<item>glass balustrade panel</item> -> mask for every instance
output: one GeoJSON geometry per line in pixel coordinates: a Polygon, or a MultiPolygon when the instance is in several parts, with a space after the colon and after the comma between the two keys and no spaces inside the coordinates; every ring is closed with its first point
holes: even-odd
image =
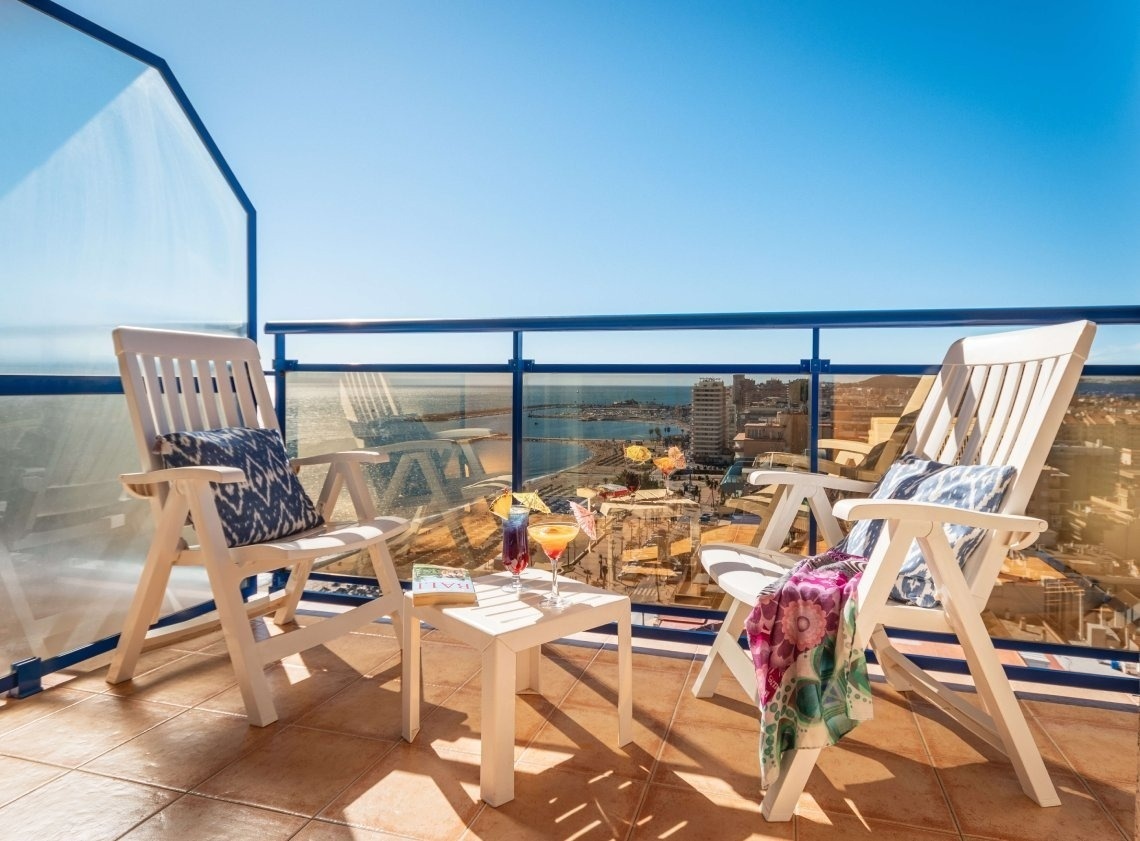
{"type": "MultiPolygon", "coordinates": [[[[511,484],[511,388],[506,375],[414,374],[367,372],[331,373],[302,372],[289,375],[286,417],[287,443],[292,453],[301,456],[361,448],[375,449],[387,455],[387,463],[364,466],[365,477],[380,513],[408,519],[409,530],[389,543],[400,577],[408,580],[413,562],[486,569],[493,565],[501,553],[500,523],[489,507],[511,484]]],[[[372,575],[367,559],[356,554],[330,564],[327,571],[362,576],[372,575]]],[[[319,496],[324,469],[314,467],[301,470],[301,480],[314,500],[319,496]]],[[[344,522],[355,517],[347,492],[339,498],[334,519],[344,522]]]]}
{"type": "Polygon", "coordinates": [[[248,283],[247,214],[161,74],[153,68],[16,0],[0,0],[0,239],[4,281],[0,285],[0,374],[112,374],[116,371],[110,337],[111,328],[120,324],[202,327],[241,334],[246,331],[248,283]]]}
{"type": "MultiPolygon", "coordinates": [[[[141,469],[124,397],[123,396],[0,397],[0,663],[9,664],[29,656],[50,657],[120,631],[144,561],[154,527],[148,502],[127,496],[117,476],[141,469]]],[[[211,597],[201,569],[177,568],[173,575],[161,609],[164,615],[204,602],[211,597]]]]}

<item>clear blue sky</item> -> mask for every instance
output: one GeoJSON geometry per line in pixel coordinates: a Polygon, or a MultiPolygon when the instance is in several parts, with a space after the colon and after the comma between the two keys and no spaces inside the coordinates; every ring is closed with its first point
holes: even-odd
{"type": "Polygon", "coordinates": [[[260,319],[363,318],[1138,303],[1140,287],[1140,2],[1009,2],[371,2],[367,0],[63,0],[67,7],[166,58],[259,211],[260,319]]]}

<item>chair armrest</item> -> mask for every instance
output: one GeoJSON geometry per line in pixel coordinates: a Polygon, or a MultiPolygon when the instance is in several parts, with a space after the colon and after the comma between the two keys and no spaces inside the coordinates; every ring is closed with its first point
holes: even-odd
{"type": "Polygon", "coordinates": [[[162,469],[140,473],[121,474],[119,479],[130,494],[138,498],[148,498],[154,495],[154,486],[179,481],[186,481],[202,483],[235,483],[247,481],[244,473],[240,468],[211,466],[189,466],[162,469]]]}
{"type": "MultiPolygon", "coordinates": [[[[917,521],[930,523],[931,529],[943,524],[960,525],[1033,537],[1049,528],[1045,520],[1021,515],[982,512],[948,505],[893,499],[846,499],[836,503],[833,510],[836,516],[848,520],[876,519],[917,521]]],[[[1022,543],[1023,538],[1019,538],[1012,548],[1020,548],[1029,543],[1022,543]]]]}
{"type": "Polygon", "coordinates": [[[462,486],[462,490],[466,492],[480,493],[491,492],[500,492],[510,489],[512,477],[508,474],[501,474],[497,476],[487,476],[475,482],[462,486]]]}
{"type": "Polygon", "coordinates": [[[303,466],[327,464],[377,464],[389,462],[391,454],[429,450],[450,454],[459,445],[449,440],[433,440],[413,440],[364,449],[352,450],[323,454],[318,454],[291,459],[291,465],[296,469],[303,466]]]}
{"type": "MultiPolygon", "coordinates": [[[[785,471],[810,472],[810,460],[808,456],[791,453],[769,453],[755,459],[752,466],[765,470],[779,469],[785,471]]],[[[839,475],[844,466],[820,456],[817,460],[818,472],[839,475]]]]}
{"type": "Polygon", "coordinates": [[[875,487],[874,483],[827,474],[790,471],[757,470],[749,474],[748,481],[754,485],[767,485],[774,484],[818,487],[834,490],[864,493],[868,493],[875,487]]]}
{"type": "Polygon", "coordinates": [[[437,438],[447,440],[459,442],[465,442],[479,439],[489,437],[492,433],[490,428],[468,427],[458,428],[438,431],[434,433],[437,438]]]}
{"type": "Polygon", "coordinates": [[[391,454],[400,454],[414,452],[434,451],[442,456],[450,455],[460,450],[460,446],[457,442],[446,439],[433,438],[431,439],[416,439],[389,444],[372,448],[380,452],[391,454]]]}
{"type": "Polygon", "coordinates": [[[744,559],[755,561],[756,568],[764,567],[770,571],[775,570],[785,571],[790,569],[798,562],[802,560],[801,556],[757,547],[745,544],[720,542],[704,543],[700,548],[702,553],[729,552],[744,559]]]}
{"type": "MultiPolygon", "coordinates": [[[[830,459],[822,455],[817,458],[818,471],[837,474],[843,469],[852,469],[858,466],[868,452],[872,449],[872,445],[865,442],[842,439],[818,439],[818,448],[820,452],[827,451],[832,454],[830,459]],[[848,454],[849,457],[839,461],[837,454],[848,454]]],[[[797,453],[773,451],[757,456],[752,465],[760,469],[787,468],[809,471],[810,455],[797,453]]]]}
{"type": "Polygon", "coordinates": [[[331,453],[313,455],[291,459],[290,463],[295,469],[303,466],[340,463],[384,463],[390,460],[387,452],[382,452],[377,449],[368,449],[343,451],[331,453]]]}
{"type": "Polygon", "coordinates": [[[850,440],[844,439],[819,439],[817,443],[819,449],[849,452],[865,455],[872,449],[873,445],[863,441],[850,440]]]}

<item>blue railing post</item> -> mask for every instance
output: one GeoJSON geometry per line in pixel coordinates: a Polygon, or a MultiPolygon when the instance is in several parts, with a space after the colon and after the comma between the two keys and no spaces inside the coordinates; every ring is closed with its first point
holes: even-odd
{"type": "Polygon", "coordinates": [[[286,427],[286,401],[287,397],[286,378],[286,372],[288,364],[285,354],[285,335],[279,333],[274,336],[274,354],[273,367],[275,383],[275,408],[277,419],[283,438],[285,437],[286,427]]]}
{"type": "MultiPolygon", "coordinates": [[[[291,364],[286,358],[285,334],[275,334],[274,339],[274,351],[273,368],[275,392],[275,412],[283,441],[287,441],[286,417],[287,383],[286,373],[291,364]]],[[[281,590],[286,586],[290,572],[284,568],[273,571],[270,586],[271,590],[281,590]]],[[[241,586],[242,598],[247,601],[257,592],[257,585],[255,576],[243,580],[241,586]]],[[[294,456],[299,454],[294,452],[294,456]]]]}
{"type": "Polygon", "coordinates": [[[12,698],[24,698],[42,691],[43,661],[38,657],[31,657],[12,664],[12,669],[15,676],[16,686],[8,693],[12,698]]]}
{"type": "Polygon", "coordinates": [[[512,389],[511,430],[512,476],[512,490],[521,490],[524,481],[523,472],[523,432],[524,396],[523,392],[525,363],[522,346],[522,331],[513,331],[513,344],[512,357],[510,361],[512,389]]]}
{"type": "MultiPolygon", "coordinates": [[[[820,358],[820,328],[814,327],[812,331],[812,355],[810,359],[801,360],[801,367],[809,373],[809,468],[813,473],[819,470],[820,405],[820,374],[829,370],[830,360],[820,358]]],[[[808,525],[808,552],[814,554],[817,548],[817,531],[814,517],[809,510],[808,525]]]]}
{"type": "Polygon", "coordinates": [[[810,362],[810,399],[809,432],[810,444],[809,467],[810,471],[814,472],[818,471],[819,449],[818,445],[819,435],[819,387],[820,357],[820,328],[812,328],[812,356],[810,362]]]}

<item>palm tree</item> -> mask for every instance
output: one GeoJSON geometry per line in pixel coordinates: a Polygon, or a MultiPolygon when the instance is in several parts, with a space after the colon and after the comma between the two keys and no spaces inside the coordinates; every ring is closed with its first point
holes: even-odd
{"type": "Polygon", "coordinates": [[[638,472],[630,469],[626,469],[619,472],[615,480],[616,483],[622,485],[635,491],[642,485],[642,475],[638,472]]]}

